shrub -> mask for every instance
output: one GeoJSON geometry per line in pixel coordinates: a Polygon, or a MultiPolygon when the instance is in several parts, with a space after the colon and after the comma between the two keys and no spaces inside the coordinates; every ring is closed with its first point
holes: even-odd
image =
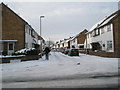
{"type": "Polygon", "coordinates": [[[25,49],[27,48],[23,49],[22,49],[12,54],[15,55],[38,55],[39,53],[39,51],[37,49],[33,48],[25,49]]]}

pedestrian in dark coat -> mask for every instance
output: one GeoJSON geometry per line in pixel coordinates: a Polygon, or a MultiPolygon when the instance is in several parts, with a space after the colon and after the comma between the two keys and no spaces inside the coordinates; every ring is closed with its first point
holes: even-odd
{"type": "Polygon", "coordinates": [[[46,47],[44,51],[46,59],[47,60],[49,60],[49,56],[50,48],[48,47],[46,47]]]}

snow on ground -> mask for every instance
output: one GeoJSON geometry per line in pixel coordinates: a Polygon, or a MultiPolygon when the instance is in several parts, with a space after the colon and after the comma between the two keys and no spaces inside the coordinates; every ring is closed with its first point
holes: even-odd
{"type": "Polygon", "coordinates": [[[79,57],[71,57],[63,54],[59,52],[51,52],[50,59],[51,60],[45,60],[45,57],[42,57],[44,58],[38,60],[28,61],[17,63],[9,63],[1,65],[0,66],[2,66],[2,76],[3,82],[12,82],[17,81],[15,82],[24,81],[33,81],[31,80],[39,81],[43,81],[53,79],[59,79],[57,78],[64,79],[68,79],[72,77],[72,76],[81,78],[92,77],[102,76],[102,75],[106,76],[117,75],[118,73],[118,59],[116,58],[106,58],[94,56],[82,54],[81,53],[79,57]]]}

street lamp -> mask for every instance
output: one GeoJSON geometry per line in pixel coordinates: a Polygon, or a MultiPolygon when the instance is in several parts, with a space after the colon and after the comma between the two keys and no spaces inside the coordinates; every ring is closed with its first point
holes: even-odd
{"type": "Polygon", "coordinates": [[[42,29],[41,22],[41,18],[44,18],[44,16],[40,16],[40,37],[42,35],[41,30],[42,29]]]}
{"type": "MultiPolygon", "coordinates": [[[[44,18],[44,16],[40,16],[40,35],[42,38],[42,29],[41,31],[42,27],[41,22],[41,18],[44,18]]],[[[40,51],[42,55],[42,39],[41,41],[41,49],[40,47],[41,50],[40,51]]],[[[42,57],[42,56],[41,55],[41,57],[42,57]]]]}

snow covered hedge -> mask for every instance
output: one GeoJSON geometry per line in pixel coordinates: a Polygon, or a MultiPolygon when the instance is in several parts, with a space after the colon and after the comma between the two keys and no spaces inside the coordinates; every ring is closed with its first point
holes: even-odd
{"type": "Polygon", "coordinates": [[[39,53],[39,51],[37,49],[33,48],[24,48],[26,49],[22,49],[14,53],[13,55],[38,55],[39,53]]]}

